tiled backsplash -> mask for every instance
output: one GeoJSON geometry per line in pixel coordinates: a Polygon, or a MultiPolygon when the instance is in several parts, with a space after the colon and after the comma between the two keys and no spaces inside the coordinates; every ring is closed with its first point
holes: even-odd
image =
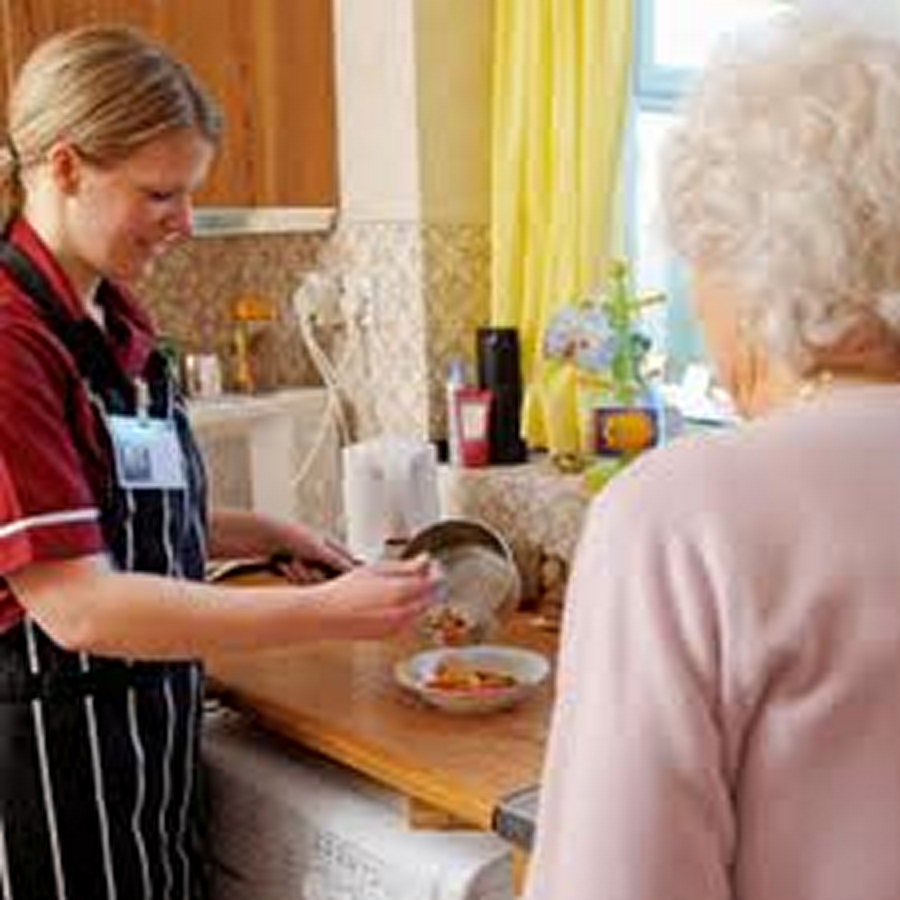
{"type": "Polygon", "coordinates": [[[269,299],[278,311],[275,323],[258,326],[253,342],[253,357],[260,389],[318,383],[318,376],[303,343],[290,301],[304,277],[313,271],[333,280],[336,289],[358,293],[367,312],[359,321],[320,336],[332,359],[346,359],[341,374],[360,438],[384,431],[434,438],[443,436],[445,419],[442,386],[447,360],[456,354],[474,360],[474,329],[487,321],[489,261],[487,226],[388,222],[341,223],[332,234],[260,235],[198,238],[177,248],[160,261],[141,289],[161,331],[175,339],[185,351],[217,352],[229,371],[232,352],[230,310],[236,297],[251,294],[269,299]]]}
{"type": "Polygon", "coordinates": [[[263,296],[276,304],[277,322],[260,328],[254,354],[260,388],[315,383],[314,369],[302,344],[290,304],[291,294],[304,275],[319,268],[325,237],[318,235],[249,236],[199,238],[175,248],[160,261],[145,282],[141,292],[161,332],[175,339],[185,351],[218,353],[228,372],[232,351],[231,306],[236,298],[249,294],[263,296]]]}
{"type": "Polygon", "coordinates": [[[475,331],[480,326],[487,325],[489,316],[490,270],[489,237],[487,227],[431,225],[423,230],[424,291],[428,301],[426,305],[426,354],[429,364],[427,373],[429,394],[429,430],[432,435],[444,434],[446,429],[445,378],[448,361],[454,356],[463,357],[468,361],[472,377],[475,378],[475,331]]]}

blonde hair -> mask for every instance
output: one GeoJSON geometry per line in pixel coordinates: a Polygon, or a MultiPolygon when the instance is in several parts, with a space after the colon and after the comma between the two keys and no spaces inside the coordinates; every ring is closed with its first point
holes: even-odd
{"type": "Polygon", "coordinates": [[[0,150],[0,176],[7,189],[5,215],[14,214],[22,200],[21,173],[44,159],[53,144],[65,138],[96,164],[105,165],[120,161],[142,145],[166,133],[182,129],[193,129],[216,146],[223,128],[219,109],[187,67],[133,28],[118,26],[89,26],[57,34],[38,46],[25,62],[10,95],[7,108],[8,134],[6,144],[0,150]]]}
{"type": "Polygon", "coordinates": [[[817,350],[826,350],[864,320],[878,319],[893,340],[900,340],[900,42],[837,21],[791,14],[755,41],[733,42],[722,49],[698,84],[668,142],[662,168],[662,210],[668,235],[674,248],[695,267],[724,273],[739,286],[745,306],[740,312],[776,355],[803,375],[816,365],[817,350]]]}

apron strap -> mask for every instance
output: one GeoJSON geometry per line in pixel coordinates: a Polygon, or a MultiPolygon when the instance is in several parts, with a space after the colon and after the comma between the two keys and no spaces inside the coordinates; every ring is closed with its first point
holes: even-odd
{"type": "Polygon", "coordinates": [[[53,333],[71,354],[80,373],[95,394],[102,395],[111,389],[133,408],[135,400],[135,391],[131,382],[119,366],[101,328],[89,318],[73,319],[65,313],[55,291],[46,277],[29,258],[6,240],[0,242],[0,264],[37,309],[53,333]]]}

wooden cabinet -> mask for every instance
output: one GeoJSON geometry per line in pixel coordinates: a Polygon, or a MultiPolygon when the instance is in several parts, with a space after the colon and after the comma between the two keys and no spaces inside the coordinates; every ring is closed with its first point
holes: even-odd
{"type": "Polygon", "coordinates": [[[85,23],[104,21],[129,23],[149,33],[191,66],[222,107],[226,121],[223,145],[209,181],[197,198],[198,205],[252,207],[328,207],[337,205],[337,177],[332,0],[79,0],[0,0],[0,44],[4,49],[4,96],[21,62],[36,43],[54,31],[85,23]]]}

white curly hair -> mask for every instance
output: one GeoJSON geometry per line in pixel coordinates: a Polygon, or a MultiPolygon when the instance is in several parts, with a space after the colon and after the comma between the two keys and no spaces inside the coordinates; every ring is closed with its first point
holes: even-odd
{"type": "Polygon", "coordinates": [[[827,349],[863,318],[877,317],[900,342],[900,42],[896,35],[879,35],[835,18],[791,12],[751,40],[734,40],[721,47],[690,97],[664,151],[661,191],[661,214],[670,243],[692,268],[723,273],[738,286],[745,306],[739,311],[773,353],[802,375],[815,367],[816,349],[827,349]]]}

